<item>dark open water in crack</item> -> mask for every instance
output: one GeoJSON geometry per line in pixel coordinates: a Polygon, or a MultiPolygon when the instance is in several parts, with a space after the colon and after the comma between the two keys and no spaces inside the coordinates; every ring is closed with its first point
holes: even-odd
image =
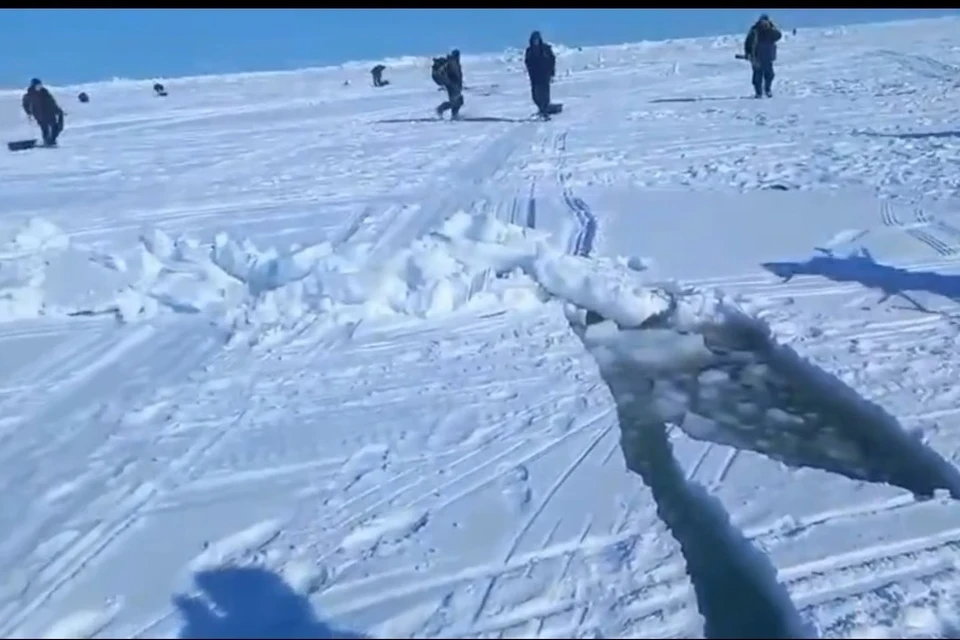
{"type": "MultiPolygon", "coordinates": [[[[650,423],[648,408],[628,402],[617,409],[621,428],[621,444],[628,468],[638,474],[651,490],[657,505],[657,512],[680,545],[704,621],[706,638],[793,638],[803,636],[798,616],[785,589],[777,581],[775,572],[761,552],[755,549],[729,521],[727,514],[717,500],[700,487],[688,481],[674,458],[664,424],[650,423]]],[[[612,384],[621,394],[627,391],[620,382],[612,384]]]]}
{"type": "MultiPolygon", "coordinates": [[[[755,451],[794,466],[814,467],[863,481],[888,483],[925,496],[941,488],[960,495],[960,479],[955,469],[935,453],[906,435],[893,418],[861,397],[838,380],[772,342],[756,327],[713,328],[702,338],[711,355],[694,370],[656,371],[625,359],[600,363],[601,374],[617,403],[622,449],[628,468],[640,475],[652,492],[659,515],[681,547],[708,638],[782,638],[815,637],[816,633],[803,622],[769,557],[732,525],[723,504],[699,485],[688,480],[672,453],[663,416],[653,410],[658,387],[667,386],[687,397],[687,408],[710,420],[714,410],[718,427],[710,441],[755,451]],[[747,406],[741,424],[732,424],[729,417],[747,406]],[[709,395],[704,393],[704,380],[716,381],[709,395]],[[771,411],[789,420],[770,422],[771,411]]],[[[636,339],[638,330],[620,332],[636,339]]],[[[583,328],[573,328],[583,338],[583,328]]]]}

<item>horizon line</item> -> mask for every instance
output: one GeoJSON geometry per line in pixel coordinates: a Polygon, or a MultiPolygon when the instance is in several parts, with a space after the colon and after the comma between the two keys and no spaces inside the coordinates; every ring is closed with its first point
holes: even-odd
{"type": "MultiPolygon", "coordinates": [[[[324,71],[392,61],[395,65],[399,63],[410,67],[416,61],[430,57],[434,54],[406,54],[366,59],[349,59],[338,63],[289,68],[280,68],[256,71],[237,71],[225,73],[202,73],[179,76],[170,76],[158,75],[139,77],[115,77],[64,84],[45,84],[50,87],[59,89],[82,88],[98,85],[131,83],[209,80],[215,78],[250,78],[258,76],[293,74],[309,71],[324,71]]],[[[581,46],[573,46],[558,42],[551,43],[555,47],[560,47],[570,50],[592,50],[610,47],[625,47],[650,43],[683,42],[740,36],[734,32],[708,35],[693,36],[678,38],[658,38],[581,46]]],[[[948,15],[943,16],[847,23],[803,28],[807,32],[820,32],[838,28],[887,26],[925,22],[960,21],[960,16],[948,15]]],[[[514,50],[520,50],[515,47],[509,47],[502,49],[463,54],[464,59],[479,58],[490,58],[514,50]]],[[[22,91],[22,87],[0,86],[0,95],[11,92],[22,91]]]]}

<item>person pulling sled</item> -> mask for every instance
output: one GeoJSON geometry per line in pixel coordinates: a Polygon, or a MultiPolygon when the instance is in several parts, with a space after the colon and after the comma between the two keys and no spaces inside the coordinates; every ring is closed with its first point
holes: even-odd
{"type": "Polygon", "coordinates": [[[782,33],[773,23],[767,14],[763,14],[749,30],[744,43],[744,57],[752,64],[752,82],[755,92],[755,98],[772,97],[772,84],[775,76],[774,68],[777,52],[777,43],[782,37],[782,33]]]}
{"type": "Polygon", "coordinates": [[[551,111],[550,103],[551,83],[555,75],[556,60],[551,46],[543,41],[539,31],[533,31],[529,39],[529,45],[526,50],[525,57],[525,63],[530,83],[532,100],[537,107],[539,116],[545,120],[550,119],[551,111]]]}
{"type": "Polygon", "coordinates": [[[447,92],[447,99],[436,108],[437,115],[441,118],[447,110],[451,110],[451,119],[457,119],[464,103],[463,92],[463,82],[462,69],[460,63],[460,51],[455,49],[447,56],[433,59],[432,79],[447,92]]]}
{"type": "Polygon", "coordinates": [[[22,107],[27,116],[35,121],[40,128],[44,146],[53,146],[57,145],[57,139],[64,128],[64,113],[52,95],[38,78],[34,78],[22,98],[22,107]]]}

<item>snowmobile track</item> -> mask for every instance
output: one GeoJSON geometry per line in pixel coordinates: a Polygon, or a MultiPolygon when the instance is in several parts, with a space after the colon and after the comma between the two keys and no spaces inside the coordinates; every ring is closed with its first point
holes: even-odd
{"type": "Polygon", "coordinates": [[[883,200],[880,205],[881,213],[881,221],[884,226],[899,229],[922,244],[928,247],[942,257],[951,257],[957,255],[957,247],[935,235],[934,229],[938,229],[956,237],[960,239],[960,233],[950,227],[945,223],[932,223],[931,218],[921,209],[917,208],[914,212],[914,220],[911,224],[903,222],[896,210],[895,205],[887,200],[883,200]]]}
{"type": "Polygon", "coordinates": [[[565,169],[568,129],[555,137],[552,145],[554,150],[558,155],[556,174],[566,208],[576,221],[578,226],[578,230],[569,251],[574,255],[589,257],[594,249],[594,243],[597,232],[597,220],[592,210],[584,200],[577,196],[569,183],[573,174],[565,169]]]}

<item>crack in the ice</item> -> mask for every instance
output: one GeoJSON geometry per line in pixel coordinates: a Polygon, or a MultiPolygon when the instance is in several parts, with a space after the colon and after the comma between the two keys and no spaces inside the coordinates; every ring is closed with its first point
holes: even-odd
{"type": "Polygon", "coordinates": [[[640,475],[653,494],[658,513],[680,546],[704,622],[706,638],[788,638],[805,637],[802,621],[785,587],[778,582],[776,569],[731,522],[722,504],[699,485],[687,480],[673,455],[664,423],[645,423],[640,415],[626,407],[618,411],[621,428],[621,445],[628,468],[640,475]]]}
{"type": "MultiPolygon", "coordinates": [[[[621,432],[621,446],[627,467],[639,475],[652,492],[658,515],[679,544],[704,622],[706,638],[795,638],[815,635],[805,625],[786,588],[778,581],[776,568],[765,554],[757,549],[732,523],[723,505],[700,486],[688,479],[673,455],[665,423],[651,409],[651,397],[635,388],[651,381],[649,371],[620,370],[612,372],[598,360],[600,372],[615,400],[621,432]]],[[[582,224],[575,253],[587,257],[592,252],[597,220],[585,205],[570,209],[587,215],[579,217],[582,224]]],[[[669,325],[677,307],[675,296],[671,296],[666,312],[650,317],[638,331],[669,325]]],[[[603,315],[587,308],[584,320],[588,325],[605,321],[603,315]]],[[[575,331],[589,348],[583,331],[574,325],[575,331]]]]}
{"type": "Polygon", "coordinates": [[[716,402],[704,402],[700,392],[690,405],[693,411],[716,422],[721,427],[707,440],[759,452],[792,466],[818,468],[854,479],[897,486],[922,497],[931,497],[938,490],[944,490],[954,497],[960,497],[960,473],[938,454],[909,435],[895,418],[827,372],[804,360],[790,348],[775,342],[763,328],[752,321],[737,327],[715,327],[705,338],[706,345],[719,357],[711,384],[716,402]]]}
{"type": "MultiPolygon", "coordinates": [[[[707,326],[694,333],[676,331],[669,313],[650,326],[625,331],[611,325],[575,329],[594,356],[618,407],[622,447],[628,468],[639,474],[652,491],[659,514],[681,547],[709,637],[795,637],[809,634],[785,587],[777,581],[775,565],[732,524],[722,504],[699,485],[686,479],[673,455],[665,425],[675,423],[692,438],[756,452],[793,466],[817,468],[858,480],[891,484],[925,497],[940,489],[960,497],[960,473],[932,450],[907,435],[894,418],[827,373],[775,341],[761,322],[745,317],[707,326]],[[624,352],[661,351],[685,341],[687,358],[672,363],[620,355],[610,358],[610,349],[617,351],[617,340],[624,352]]],[[[587,312],[587,325],[605,322],[597,312],[587,312]]]]}
{"type": "Polygon", "coordinates": [[[651,408],[648,393],[638,392],[637,383],[643,384],[650,377],[646,371],[637,377],[636,372],[628,368],[601,367],[601,373],[616,401],[621,432],[621,447],[628,468],[639,475],[652,492],[658,514],[679,544],[704,622],[706,638],[789,638],[809,636],[785,587],[778,582],[776,568],[731,522],[722,504],[699,485],[688,480],[674,457],[667,433],[666,425],[651,408]]]}

